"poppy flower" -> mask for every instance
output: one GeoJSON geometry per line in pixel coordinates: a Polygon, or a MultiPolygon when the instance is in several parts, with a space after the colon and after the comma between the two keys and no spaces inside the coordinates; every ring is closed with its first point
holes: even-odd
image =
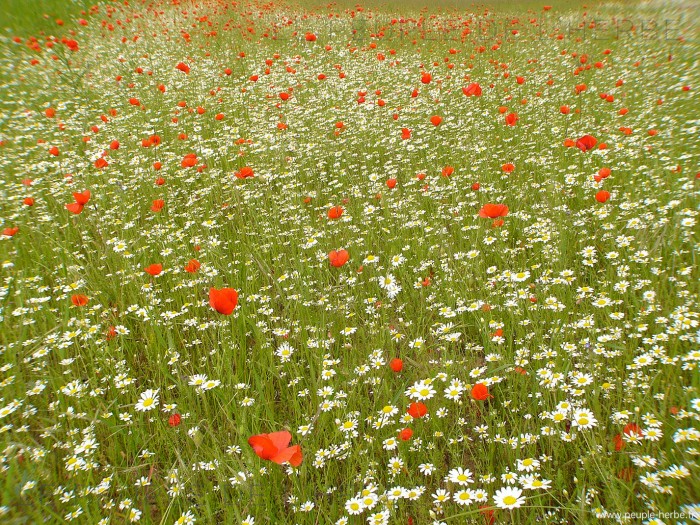
{"type": "Polygon", "coordinates": [[[515,167],[514,164],[510,163],[507,163],[502,165],[502,171],[506,173],[510,173],[514,171],[515,167]]]}
{"type": "Polygon", "coordinates": [[[91,196],[91,192],[88,190],[86,190],[82,192],[75,192],[72,194],[76,203],[82,205],[83,205],[87,204],[91,196]]]}
{"type": "Polygon", "coordinates": [[[181,415],[177,413],[175,413],[170,416],[168,420],[168,423],[170,427],[176,427],[180,425],[181,421],[181,415]]]}
{"type": "Polygon", "coordinates": [[[413,435],[413,430],[409,428],[404,428],[404,429],[400,431],[398,436],[400,440],[405,441],[406,441],[410,440],[413,435]]]}
{"type": "Polygon", "coordinates": [[[238,292],[232,288],[228,288],[216,289],[212,287],[209,293],[210,306],[219,313],[226,315],[231,315],[237,305],[238,299],[238,292]]]}
{"type": "Polygon", "coordinates": [[[310,32],[307,32],[305,35],[305,40],[309,42],[313,42],[317,40],[317,38],[315,34],[310,32]]]}
{"type": "Polygon", "coordinates": [[[407,412],[411,417],[416,418],[421,418],[428,414],[427,406],[421,402],[414,402],[409,405],[407,412]]]}
{"type": "Polygon", "coordinates": [[[341,267],[346,264],[349,259],[349,254],[347,250],[342,249],[337,251],[335,250],[331,251],[328,256],[331,265],[337,268],[341,267]]]}
{"type": "Polygon", "coordinates": [[[78,215],[76,214],[80,214],[83,211],[84,205],[77,203],[70,203],[65,205],[66,209],[72,213],[78,215]]]}
{"type": "Polygon", "coordinates": [[[473,83],[468,86],[462,88],[463,94],[466,96],[481,96],[482,94],[482,89],[478,83],[473,83]]]}
{"type": "Polygon", "coordinates": [[[403,361],[399,358],[395,358],[390,361],[389,365],[392,370],[393,371],[397,373],[401,372],[403,368],[403,361]]]}
{"type": "Polygon", "coordinates": [[[510,113],[505,117],[505,121],[506,125],[511,126],[515,126],[517,121],[519,118],[517,114],[515,113],[510,113]]]}
{"type": "Polygon", "coordinates": [[[302,462],[303,458],[300,445],[288,446],[293,436],[287,431],[280,431],[268,434],[261,434],[253,436],[248,439],[248,443],[253,449],[256,455],[262,459],[269,460],[279,464],[288,463],[297,468],[302,462]]]}
{"type": "Polygon", "coordinates": [[[598,142],[596,138],[590,135],[584,135],[576,141],[575,145],[582,151],[587,151],[593,148],[598,142]]]}
{"type": "Polygon", "coordinates": [[[560,112],[565,115],[569,114],[570,113],[570,109],[569,106],[565,105],[562,105],[560,108],[560,112]]]}
{"type": "Polygon", "coordinates": [[[71,296],[71,301],[73,305],[80,307],[87,305],[89,299],[86,295],[80,294],[75,294],[71,296]]]}
{"type": "Polygon", "coordinates": [[[101,157],[95,161],[94,166],[98,169],[102,169],[108,166],[109,165],[105,158],[101,157]]]}
{"type": "Polygon", "coordinates": [[[156,276],[160,274],[161,273],[163,268],[161,264],[152,264],[144,268],[145,272],[152,276],[156,276]]]}
{"type": "Polygon", "coordinates": [[[442,171],[441,172],[442,177],[446,178],[451,176],[454,172],[454,167],[448,165],[448,166],[443,167],[442,171]]]}
{"type": "Polygon", "coordinates": [[[629,436],[633,434],[635,434],[638,436],[642,436],[642,429],[635,423],[629,423],[627,424],[626,424],[623,430],[624,434],[629,436]]]}
{"type": "Polygon", "coordinates": [[[252,168],[245,166],[239,171],[235,173],[235,176],[240,179],[246,179],[244,178],[254,177],[254,173],[252,168]]]}
{"type": "Polygon", "coordinates": [[[483,401],[489,398],[493,397],[489,392],[487,386],[482,383],[478,383],[472,387],[471,393],[471,397],[476,400],[483,401]]]}
{"type": "Polygon", "coordinates": [[[402,138],[403,140],[407,140],[411,138],[411,130],[408,128],[402,128],[402,138]]]}
{"type": "Polygon", "coordinates": [[[152,205],[150,209],[154,212],[160,212],[163,208],[165,204],[164,200],[160,199],[157,199],[152,202],[152,205]]]}
{"type": "Polygon", "coordinates": [[[196,273],[199,269],[201,267],[201,263],[195,259],[191,259],[185,266],[184,268],[186,272],[191,273],[196,273]]]}
{"type": "Polygon", "coordinates": [[[180,62],[176,65],[176,69],[177,69],[187,74],[189,74],[190,71],[190,67],[186,64],[182,62],[180,62]]]}
{"type": "Polygon", "coordinates": [[[613,441],[615,450],[619,452],[620,451],[626,446],[621,434],[620,435],[619,433],[614,436],[613,441]]]}
{"type": "Polygon", "coordinates": [[[54,146],[49,149],[49,153],[54,156],[59,156],[60,154],[58,147],[54,146]]]}
{"type": "Polygon", "coordinates": [[[19,229],[19,227],[9,227],[2,230],[2,235],[10,237],[12,237],[18,233],[19,229]]]}
{"type": "Polygon", "coordinates": [[[610,194],[609,192],[604,190],[601,190],[596,193],[595,198],[598,202],[603,203],[605,203],[610,198],[610,194]]]}
{"type": "Polygon", "coordinates": [[[197,163],[197,158],[196,154],[192,153],[189,153],[184,156],[181,162],[181,167],[186,168],[195,166],[197,163]]]}
{"type": "Polygon", "coordinates": [[[34,199],[30,197],[28,197],[23,200],[23,204],[24,204],[27,206],[33,206],[35,203],[34,199]]]}
{"type": "Polygon", "coordinates": [[[389,189],[392,189],[396,187],[397,183],[397,179],[393,178],[386,180],[386,184],[389,189]]]}
{"type": "Polygon", "coordinates": [[[472,184],[471,189],[474,191],[478,191],[480,188],[480,183],[476,182],[472,184]]]}
{"type": "Polygon", "coordinates": [[[442,121],[443,120],[441,116],[435,115],[430,118],[430,122],[436,127],[440,125],[442,121]]]}
{"type": "Polygon", "coordinates": [[[428,84],[431,82],[432,78],[431,74],[427,72],[422,74],[421,81],[424,84],[428,84]]]}
{"type": "Polygon", "coordinates": [[[340,206],[334,206],[329,209],[327,213],[328,218],[334,220],[340,218],[343,214],[344,213],[344,209],[340,206]]]}
{"type": "Polygon", "coordinates": [[[506,216],[509,212],[509,208],[504,204],[494,204],[488,203],[481,208],[479,212],[479,216],[483,218],[489,218],[493,219],[506,216]]]}

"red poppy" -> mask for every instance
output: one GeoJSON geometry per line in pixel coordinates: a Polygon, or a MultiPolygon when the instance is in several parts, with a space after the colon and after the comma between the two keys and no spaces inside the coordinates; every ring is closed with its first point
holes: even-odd
{"type": "Polygon", "coordinates": [[[472,184],[471,189],[474,191],[478,191],[480,188],[480,184],[477,182],[476,182],[472,184]]]}
{"type": "Polygon", "coordinates": [[[340,218],[343,214],[344,213],[344,209],[340,206],[334,206],[329,209],[327,213],[328,218],[333,220],[336,219],[340,218]]]}
{"type": "Polygon", "coordinates": [[[454,167],[448,165],[448,166],[443,167],[441,174],[442,176],[446,178],[451,176],[454,172],[454,167]]]}
{"type": "Polygon", "coordinates": [[[176,65],[176,69],[177,69],[187,74],[189,74],[190,71],[190,67],[186,64],[182,62],[180,62],[176,65]]]}
{"type": "Polygon", "coordinates": [[[443,120],[441,116],[435,115],[430,118],[430,122],[435,126],[439,126],[443,120]]]}
{"type": "Polygon", "coordinates": [[[386,184],[389,189],[392,189],[396,187],[397,183],[397,179],[393,178],[386,180],[386,184]]]}
{"type": "Polygon", "coordinates": [[[478,383],[472,387],[471,393],[471,397],[476,400],[483,401],[489,398],[493,397],[489,392],[487,386],[482,383],[478,383]]]}
{"type": "Polygon", "coordinates": [[[515,126],[517,121],[519,118],[517,114],[515,113],[509,113],[505,118],[505,123],[509,126],[515,126]]]}
{"type": "Polygon", "coordinates": [[[252,168],[245,166],[239,171],[235,173],[235,176],[240,179],[246,179],[244,178],[254,177],[254,173],[252,168]]]}
{"type": "Polygon", "coordinates": [[[199,269],[201,267],[201,263],[195,259],[191,259],[185,266],[184,268],[186,272],[191,273],[196,273],[199,269]]]}
{"type": "Polygon", "coordinates": [[[585,152],[593,148],[598,142],[596,138],[590,135],[584,135],[576,141],[575,145],[581,150],[585,152]]]}
{"type": "Polygon", "coordinates": [[[155,183],[157,186],[161,186],[165,184],[165,179],[161,177],[157,177],[159,178],[156,178],[155,183]]]}
{"type": "Polygon", "coordinates": [[[27,206],[33,206],[35,202],[33,198],[29,197],[28,197],[23,200],[23,204],[24,204],[27,206]]]}
{"type": "Polygon", "coordinates": [[[481,96],[482,94],[482,89],[478,83],[473,83],[466,87],[463,87],[462,90],[465,96],[481,96]]]}
{"type": "Polygon", "coordinates": [[[569,114],[570,113],[570,109],[569,106],[565,105],[562,105],[560,108],[560,112],[565,115],[569,114]]]}
{"type": "Polygon", "coordinates": [[[509,212],[509,208],[504,204],[494,204],[488,203],[481,208],[479,212],[479,216],[483,218],[489,218],[493,219],[506,216],[509,212]]]}
{"type": "Polygon", "coordinates": [[[71,296],[71,301],[73,305],[80,307],[84,306],[88,303],[89,299],[86,295],[80,294],[76,294],[71,296]]]}
{"type": "Polygon", "coordinates": [[[80,214],[83,210],[84,206],[82,204],[76,203],[70,203],[65,205],[66,209],[72,213],[78,215],[76,214],[80,214]]]}
{"type": "Polygon", "coordinates": [[[160,199],[157,199],[152,202],[151,210],[156,213],[161,211],[163,208],[165,204],[164,200],[160,199]]]}
{"type": "Polygon", "coordinates": [[[506,173],[510,173],[514,171],[515,167],[514,164],[510,163],[507,163],[502,165],[502,171],[506,173]]]}
{"type": "Polygon", "coordinates": [[[603,203],[604,203],[610,198],[610,194],[609,192],[604,190],[601,190],[596,193],[595,198],[598,202],[603,203]]]}
{"type": "Polygon", "coordinates": [[[2,230],[2,235],[10,237],[12,237],[18,233],[19,229],[19,227],[9,227],[2,230]]]}
{"type": "Polygon", "coordinates": [[[403,441],[407,441],[410,440],[413,435],[413,430],[409,428],[405,428],[399,432],[399,439],[403,441]]]}
{"type": "Polygon", "coordinates": [[[403,368],[403,361],[399,358],[395,358],[390,361],[389,365],[392,370],[393,371],[397,373],[401,372],[403,368]]]}
{"type": "Polygon", "coordinates": [[[341,267],[346,264],[349,259],[349,254],[347,250],[342,249],[337,251],[335,250],[331,251],[328,256],[331,265],[336,268],[341,267]]]}
{"type": "Polygon", "coordinates": [[[421,78],[421,82],[424,84],[428,84],[431,82],[432,78],[431,74],[426,72],[422,74],[421,78]]]}
{"type": "MultiPolygon", "coordinates": [[[[486,525],[493,525],[495,522],[495,510],[487,505],[480,505],[479,508],[480,513],[484,518],[486,525]]],[[[545,6],[544,9],[548,10],[552,7],[548,6],[545,6]]]]}
{"type": "Polygon", "coordinates": [[[309,42],[312,42],[317,40],[317,38],[315,34],[310,32],[307,32],[305,35],[305,40],[309,42]]]}
{"type": "Polygon", "coordinates": [[[181,422],[181,418],[180,414],[176,413],[170,416],[168,420],[168,423],[170,427],[175,427],[179,426],[181,422]]]}
{"type": "Polygon", "coordinates": [[[428,414],[427,406],[421,402],[414,402],[409,405],[407,412],[411,417],[416,418],[421,418],[428,414]]]}
{"type": "Polygon", "coordinates": [[[163,268],[161,264],[152,264],[144,268],[145,272],[152,276],[156,276],[160,274],[161,273],[163,268]]]}
{"type": "Polygon", "coordinates": [[[403,140],[407,140],[411,138],[411,130],[408,128],[402,128],[402,138],[403,140]]]}
{"type": "Polygon", "coordinates": [[[226,315],[231,315],[237,305],[238,299],[238,292],[232,288],[228,288],[216,289],[212,287],[209,293],[210,306],[219,313],[226,315]]]}
{"type": "Polygon", "coordinates": [[[196,154],[192,153],[189,153],[184,156],[181,162],[181,167],[186,168],[195,166],[197,163],[197,158],[196,154]]]}
{"type": "Polygon", "coordinates": [[[54,146],[49,149],[49,153],[54,156],[59,156],[60,154],[60,153],[59,149],[55,146],[54,146]]]}
{"type": "Polygon", "coordinates": [[[635,423],[629,423],[627,424],[626,424],[623,430],[624,434],[629,436],[633,434],[635,434],[638,436],[642,436],[642,429],[635,423]]]}
{"type": "Polygon", "coordinates": [[[74,192],[73,195],[74,199],[77,204],[83,205],[87,204],[91,196],[91,192],[88,190],[86,190],[82,192],[74,192]]]}
{"type": "Polygon", "coordinates": [[[109,165],[105,158],[101,157],[95,161],[94,166],[99,169],[103,169],[109,165]]]}
{"type": "Polygon", "coordinates": [[[258,457],[262,459],[269,460],[279,464],[288,463],[297,468],[302,462],[303,457],[300,445],[288,446],[293,436],[287,431],[280,431],[275,433],[255,435],[249,438],[248,442],[258,457]]]}

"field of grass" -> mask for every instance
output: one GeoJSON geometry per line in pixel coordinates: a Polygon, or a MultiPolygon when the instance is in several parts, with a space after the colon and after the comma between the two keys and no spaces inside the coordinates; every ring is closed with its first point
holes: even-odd
{"type": "Polygon", "coordinates": [[[700,523],[700,271],[698,266],[700,197],[700,47],[694,2],[532,2],[384,1],[334,2],[2,0],[0,40],[0,523],[175,524],[487,524],[700,523]]]}

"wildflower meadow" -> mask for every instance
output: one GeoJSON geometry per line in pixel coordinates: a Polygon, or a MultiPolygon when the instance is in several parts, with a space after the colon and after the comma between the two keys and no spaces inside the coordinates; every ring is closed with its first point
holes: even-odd
{"type": "Polygon", "coordinates": [[[700,8],[694,0],[597,1],[338,0],[0,0],[0,524],[312,525],[700,524],[700,99],[700,8]]]}

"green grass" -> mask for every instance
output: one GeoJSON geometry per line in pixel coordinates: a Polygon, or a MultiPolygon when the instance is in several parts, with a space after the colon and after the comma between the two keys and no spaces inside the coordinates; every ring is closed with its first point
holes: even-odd
{"type": "Polygon", "coordinates": [[[257,523],[485,523],[490,508],[497,523],[614,523],[599,513],[629,513],[632,524],[653,512],[666,523],[688,523],[698,494],[697,446],[700,416],[698,362],[698,211],[697,28],[680,5],[591,2],[586,8],[565,2],[486,3],[431,2],[366,2],[361,12],[354,3],[223,4],[218,2],[158,4],[107,2],[90,15],[91,2],[4,2],[0,53],[1,229],[20,228],[13,236],[0,236],[0,467],[3,471],[0,517],[3,523],[190,523],[243,523],[250,515],[257,523]],[[247,442],[252,435],[288,430],[305,455],[298,469],[258,458],[247,442]],[[229,317],[209,305],[209,288],[235,287],[239,305],[229,317]],[[662,31],[605,26],[613,19],[678,21],[662,31]],[[497,490],[520,486],[525,501],[511,510],[495,508],[497,490]],[[412,385],[436,390],[423,396],[428,416],[409,417],[412,385]],[[345,510],[348,500],[375,494],[377,501],[357,516],[345,510]],[[502,224],[478,214],[486,203],[508,205],[502,224]],[[588,133],[599,141],[591,152],[563,145],[588,133]],[[159,390],[155,410],[136,409],[142,392],[159,390]],[[330,266],[328,252],[343,248],[351,258],[340,269],[330,266]],[[451,496],[466,488],[485,497],[461,506],[451,496]],[[644,434],[615,451],[615,435],[633,433],[635,423],[644,434]],[[80,214],[65,209],[85,189],[92,195],[80,214]],[[482,402],[469,396],[478,381],[487,384],[493,397],[482,402]],[[456,468],[470,469],[473,481],[463,486],[448,477],[456,468]],[[481,97],[466,97],[461,90],[476,81],[484,91],[481,97]],[[596,422],[587,428],[578,409],[590,411],[596,422]],[[403,429],[414,431],[410,439],[391,444],[403,429]],[[164,266],[156,277],[143,270],[155,262],[164,266]],[[388,366],[393,357],[404,360],[400,374],[388,366]],[[212,381],[205,390],[194,383],[200,374],[212,381]],[[198,157],[193,168],[181,164],[190,152],[198,157]],[[328,219],[334,205],[345,210],[340,219],[328,219]],[[603,188],[612,195],[604,204],[594,198],[603,188]],[[202,264],[196,272],[184,271],[192,258],[202,264]],[[72,304],[78,293],[89,298],[85,307],[72,304]],[[518,114],[516,126],[505,125],[505,114],[518,114]],[[435,502],[438,489],[451,493],[445,502],[435,502]],[[611,168],[609,178],[594,180],[603,167],[611,168]],[[537,478],[545,481],[542,489],[525,488],[537,478]],[[503,478],[509,471],[521,477],[511,485],[503,478]],[[70,51],[63,38],[75,39],[79,50],[70,51]],[[247,165],[255,176],[235,177],[247,165]],[[157,134],[161,144],[142,143],[157,134]]]}

